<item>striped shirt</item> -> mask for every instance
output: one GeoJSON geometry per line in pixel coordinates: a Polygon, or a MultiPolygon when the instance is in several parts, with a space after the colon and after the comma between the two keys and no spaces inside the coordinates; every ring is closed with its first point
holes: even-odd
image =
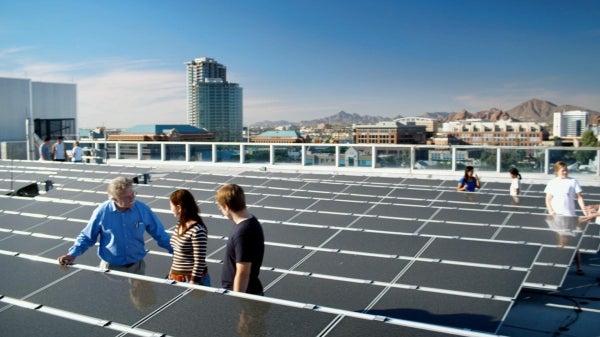
{"type": "Polygon", "coordinates": [[[207,247],[207,230],[204,224],[196,223],[182,235],[172,234],[170,241],[173,251],[173,259],[170,273],[189,276],[195,282],[200,282],[200,279],[206,274],[207,270],[206,261],[205,262],[207,247]]]}

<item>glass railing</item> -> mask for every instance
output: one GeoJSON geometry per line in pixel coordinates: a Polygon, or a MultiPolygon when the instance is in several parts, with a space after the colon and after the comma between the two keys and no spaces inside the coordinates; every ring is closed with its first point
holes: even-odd
{"type": "MultiPolygon", "coordinates": [[[[552,165],[558,161],[567,162],[571,174],[599,175],[599,164],[600,148],[545,147],[457,146],[400,145],[375,144],[371,145],[359,144],[273,144],[251,143],[216,143],[89,141],[81,140],[80,145],[85,148],[86,161],[102,163],[108,160],[170,161],[181,162],[228,163],[266,165],[282,165],[387,170],[385,169],[404,170],[463,171],[466,166],[474,166],[478,171],[504,173],[512,167],[518,168],[520,172],[549,174],[553,173],[552,165]]],[[[67,148],[71,148],[72,144],[67,141],[67,148]]]]}

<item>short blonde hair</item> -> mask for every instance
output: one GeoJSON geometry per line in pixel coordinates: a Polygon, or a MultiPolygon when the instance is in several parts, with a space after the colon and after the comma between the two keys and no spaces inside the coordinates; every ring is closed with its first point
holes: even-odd
{"type": "Polygon", "coordinates": [[[215,201],[220,205],[229,207],[232,211],[237,212],[242,210],[246,208],[245,197],[244,191],[239,185],[233,184],[226,184],[221,187],[217,192],[215,197],[215,201]]]}
{"type": "Polygon", "coordinates": [[[133,179],[131,178],[127,178],[123,176],[121,176],[114,178],[109,184],[107,190],[108,195],[113,198],[118,198],[122,193],[124,191],[132,187],[133,185],[133,179]]]}
{"type": "Polygon", "coordinates": [[[561,161],[557,161],[554,165],[554,172],[556,176],[559,174],[560,169],[565,168],[567,168],[567,164],[566,163],[561,161]]]}

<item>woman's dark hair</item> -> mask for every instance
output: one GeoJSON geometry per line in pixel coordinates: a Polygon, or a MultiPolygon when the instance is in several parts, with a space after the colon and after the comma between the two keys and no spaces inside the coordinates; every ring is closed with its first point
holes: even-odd
{"type": "Polygon", "coordinates": [[[470,179],[468,175],[468,172],[472,172],[474,171],[474,167],[472,166],[467,166],[465,167],[464,176],[464,180],[466,181],[470,181],[470,179]]]}
{"type": "Polygon", "coordinates": [[[188,190],[184,189],[178,189],[171,194],[169,198],[171,203],[176,206],[180,206],[181,210],[179,220],[177,226],[183,226],[183,235],[187,230],[185,225],[189,220],[193,220],[201,225],[205,225],[204,224],[200,216],[200,209],[193,196],[188,190]]]}
{"type": "Polygon", "coordinates": [[[520,180],[522,178],[517,168],[513,167],[511,169],[510,167],[509,173],[514,176],[515,176],[520,180]]]}

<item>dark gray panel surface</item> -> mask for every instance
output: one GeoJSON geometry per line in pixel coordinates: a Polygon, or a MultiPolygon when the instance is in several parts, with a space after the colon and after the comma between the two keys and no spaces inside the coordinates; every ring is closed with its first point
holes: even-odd
{"type": "Polygon", "coordinates": [[[456,189],[457,183],[453,185],[454,190],[449,191],[445,191],[440,195],[439,200],[443,200],[448,202],[469,203],[482,203],[486,204],[491,202],[493,195],[491,195],[479,192],[458,192],[454,189],[456,189]]]}
{"type": "Polygon", "coordinates": [[[507,214],[498,212],[488,211],[480,211],[471,209],[467,210],[463,209],[440,209],[433,218],[435,220],[450,222],[468,223],[484,225],[488,224],[501,225],[505,220],[507,214]]]}
{"type": "Polygon", "coordinates": [[[256,217],[260,220],[266,220],[278,222],[287,221],[291,219],[295,218],[299,211],[292,210],[258,207],[254,207],[248,206],[252,208],[250,208],[250,212],[256,217]]]}
{"type": "Polygon", "coordinates": [[[449,333],[436,332],[428,330],[423,330],[396,325],[388,324],[381,324],[374,321],[366,321],[345,316],[327,336],[332,337],[363,336],[399,336],[422,337],[441,337],[460,336],[460,335],[449,333]]]}
{"type": "Polygon", "coordinates": [[[296,180],[285,180],[275,179],[271,179],[269,180],[262,185],[266,187],[278,188],[282,189],[289,190],[301,189],[306,183],[307,182],[296,180]]]}
{"type": "Polygon", "coordinates": [[[556,289],[561,285],[568,270],[567,268],[556,266],[534,265],[529,275],[526,280],[526,282],[535,284],[539,284],[544,287],[548,287],[556,289]]]}
{"type": "Polygon", "coordinates": [[[292,218],[288,221],[290,222],[302,224],[311,224],[316,225],[329,226],[346,227],[353,223],[358,217],[353,215],[338,214],[319,212],[301,212],[296,216],[292,218]]]}
{"type": "Polygon", "coordinates": [[[431,200],[436,199],[440,196],[441,192],[434,189],[424,189],[408,188],[398,187],[389,193],[388,197],[401,198],[417,198],[423,200],[431,200]]]}
{"type": "Polygon", "coordinates": [[[556,264],[568,266],[574,258],[576,250],[575,248],[557,247],[553,247],[543,246],[540,253],[536,261],[538,263],[543,263],[556,264]]]}
{"type": "Polygon", "coordinates": [[[275,246],[268,246],[265,250],[263,261],[263,266],[275,267],[285,269],[287,270],[296,264],[301,260],[312,252],[312,251],[304,249],[283,247],[275,246]]]}
{"type": "Polygon", "coordinates": [[[0,241],[0,249],[4,250],[17,252],[29,254],[39,254],[46,250],[51,249],[56,246],[64,243],[63,241],[55,240],[50,240],[45,238],[41,238],[29,235],[14,234],[16,235],[5,238],[0,241]]]}
{"type": "Polygon", "coordinates": [[[426,249],[420,256],[424,258],[439,259],[449,261],[457,261],[504,266],[508,266],[530,268],[535,258],[538,254],[540,247],[531,245],[503,243],[487,241],[478,241],[458,239],[454,239],[436,238],[426,249]]]}
{"type": "Polygon", "coordinates": [[[376,257],[353,255],[329,252],[316,252],[296,269],[306,272],[336,276],[384,282],[391,282],[407,264],[408,262],[404,260],[376,257]]]}
{"type": "Polygon", "coordinates": [[[391,217],[396,217],[416,219],[429,219],[433,214],[436,210],[429,207],[423,207],[411,206],[392,204],[380,204],[375,206],[367,212],[368,214],[391,217]]]}
{"type": "Polygon", "coordinates": [[[437,222],[428,222],[419,232],[420,234],[440,236],[447,236],[465,238],[492,239],[494,233],[498,231],[498,227],[483,225],[466,225],[437,222]]]}
{"type": "Polygon", "coordinates": [[[287,275],[270,288],[266,293],[267,296],[278,298],[306,303],[343,309],[353,311],[367,306],[384,288],[379,286],[346,282],[342,284],[338,281],[313,277],[291,275],[287,275]],[[294,289],[294,291],[289,291],[289,289],[294,289]]]}
{"type": "Polygon", "coordinates": [[[342,231],[324,246],[327,248],[332,248],[344,250],[404,256],[412,257],[430,240],[429,238],[406,235],[395,235],[374,233],[342,231]]]}
{"type": "Polygon", "coordinates": [[[347,185],[341,183],[333,184],[335,183],[313,182],[308,182],[303,188],[303,190],[308,191],[319,191],[323,192],[334,193],[341,192],[347,189],[347,185]]]}
{"type": "Polygon", "coordinates": [[[506,269],[489,268],[469,266],[454,265],[432,262],[424,262],[416,261],[410,267],[399,279],[398,283],[409,285],[415,285],[421,287],[426,287],[476,293],[515,298],[520,290],[521,286],[527,275],[527,271],[521,271],[506,269]]]}
{"type": "Polygon", "coordinates": [[[389,231],[393,232],[410,234],[414,233],[423,226],[424,222],[417,220],[409,220],[389,218],[375,217],[367,216],[363,216],[365,217],[360,217],[357,221],[353,223],[351,227],[355,228],[359,228],[382,231],[389,231]]]}
{"type": "MultiPolygon", "coordinates": [[[[4,272],[0,273],[0,295],[8,295],[14,298],[21,298],[74,271],[73,269],[63,271],[59,268],[58,264],[54,265],[39,263],[30,260],[4,255],[0,255],[0,264],[4,272]]],[[[4,306],[1,302],[0,306],[4,306]]]]}
{"type": "Polygon", "coordinates": [[[372,309],[366,312],[373,314],[420,322],[493,333],[497,330],[504,316],[511,306],[511,302],[480,298],[475,298],[413,290],[391,288],[372,309]]]}
{"type": "Polygon", "coordinates": [[[73,337],[90,336],[105,337],[114,336],[119,332],[98,326],[82,323],[57,316],[19,307],[14,306],[6,310],[0,312],[0,336],[38,337],[43,336],[50,336],[73,337]]]}
{"type": "Polygon", "coordinates": [[[262,225],[266,241],[289,244],[304,245],[318,247],[329,238],[336,233],[335,229],[316,228],[293,225],[287,225],[267,223],[263,222],[262,225]]]}
{"type": "Polygon", "coordinates": [[[311,310],[299,309],[241,299],[194,291],[163,310],[153,319],[141,325],[140,327],[154,331],[160,331],[173,336],[196,336],[201,335],[216,336],[316,336],[336,317],[331,314],[319,313],[311,310]],[[167,324],[171,322],[175,322],[181,319],[182,312],[187,315],[186,324],[167,324]]]}
{"type": "Polygon", "coordinates": [[[502,228],[495,239],[497,240],[519,242],[525,242],[539,244],[560,246],[564,245],[568,246],[575,247],[579,244],[581,237],[581,233],[577,234],[577,236],[565,236],[551,230],[541,230],[521,228],[502,228]]]}
{"type": "Polygon", "coordinates": [[[269,196],[259,202],[261,206],[275,207],[286,208],[294,210],[301,209],[307,209],[308,207],[316,202],[316,200],[312,199],[295,197],[291,196],[284,197],[278,196],[269,196]]]}
{"type": "Polygon", "coordinates": [[[394,188],[387,186],[377,186],[355,185],[351,185],[342,191],[345,193],[350,194],[365,195],[382,197],[387,196],[391,193],[394,188]]]}
{"type": "Polygon", "coordinates": [[[318,200],[316,204],[312,205],[309,209],[313,210],[344,213],[353,214],[363,214],[370,208],[374,206],[368,203],[360,202],[339,201],[335,200],[318,200]]]}
{"type": "Polygon", "coordinates": [[[54,235],[62,237],[74,238],[80,233],[82,228],[87,224],[68,220],[46,219],[35,219],[39,221],[34,227],[30,229],[32,232],[50,235],[54,235]]]}

